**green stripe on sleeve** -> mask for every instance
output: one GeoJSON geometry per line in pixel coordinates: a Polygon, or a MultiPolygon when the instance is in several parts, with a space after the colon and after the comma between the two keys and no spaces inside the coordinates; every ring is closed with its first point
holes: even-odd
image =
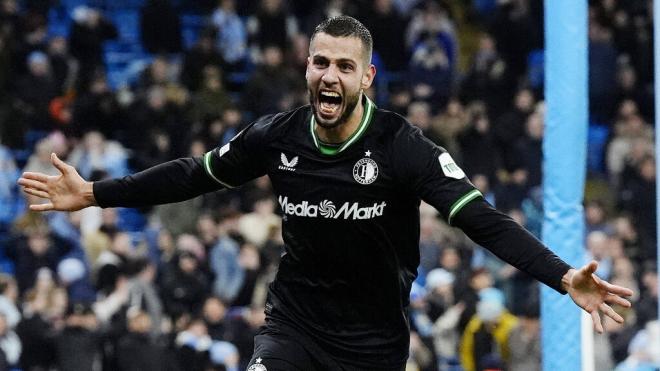
{"type": "Polygon", "coordinates": [[[474,189],[463,196],[454,203],[451,207],[449,213],[448,219],[448,223],[451,225],[452,220],[455,215],[467,204],[471,201],[478,197],[482,197],[481,191],[474,189]]]}
{"type": "Polygon", "coordinates": [[[211,169],[211,161],[212,151],[208,151],[204,156],[204,160],[203,160],[206,173],[213,179],[220,184],[227,188],[236,188],[222,181],[216,177],[213,173],[211,169]]]}

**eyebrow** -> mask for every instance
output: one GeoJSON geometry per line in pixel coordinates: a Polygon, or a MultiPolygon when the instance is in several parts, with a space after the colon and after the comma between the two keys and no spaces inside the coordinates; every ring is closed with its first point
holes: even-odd
{"type": "MultiPolygon", "coordinates": [[[[336,60],[336,64],[343,63],[350,63],[356,65],[358,64],[355,60],[348,58],[340,58],[336,60]]],[[[321,55],[315,55],[311,58],[316,62],[323,61],[329,61],[329,58],[326,57],[321,55]]]]}

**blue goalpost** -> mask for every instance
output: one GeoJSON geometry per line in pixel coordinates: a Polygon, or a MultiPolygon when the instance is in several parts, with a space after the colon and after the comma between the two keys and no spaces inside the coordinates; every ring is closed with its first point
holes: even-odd
{"type": "MultiPolygon", "coordinates": [[[[546,106],[545,133],[543,145],[544,159],[543,167],[544,217],[542,236],[544,242],[563,259],[575,267],[581,266],[583,262],[583,248],[584,225],[582,204],[585,184],[588,117],[587,72],[588,56],[587,27],[587,0],[545,0],[545,98],[546,106]]],[[[567,295],[563,296],[544,286],[541,292],[542,350],[543,370],[577,371],[582,369],[581,322],[581,311],[567,295]]]]}

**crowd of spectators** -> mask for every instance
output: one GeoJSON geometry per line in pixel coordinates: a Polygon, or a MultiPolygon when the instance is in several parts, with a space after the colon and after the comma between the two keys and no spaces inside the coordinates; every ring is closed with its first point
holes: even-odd
{"type": "MultiPolygon", "coordinates": [[[[195,2],[194,7],[207,24],[189,49],[183,44],[180,12],[186,5],[163,0],[140,2],[140,46],[153,58],[135,81],[115,87],[108,84],[103,44],[118,37],[117,25],[104,16],[103,7],[63,7],[67,2],[0,0],[0,271],[0,370],[243,370],[252,353],[252,338],[264,321],[265,291],[274,275],[283,246],[277,205],[268,178],[260,178],[236,190],[222,191],[177,204],[138,210],[89,208],[80,212],[36,214],[24,206],[39,201],[21,194],[15,183],[22,170],[57,174],[48,157],[54,151],[90,180],[121,176],[181,156],[197,156],[230,140],[250,119],[308,103],[304,75],[309,37],[314,26],[329,15],[352,14],[372,31],[378,75],[374,87],[367,92],[379,106],[402,114],[436,143],[447,148],[488,200],[539,236],[542,222],[542,148],[544,121],[543,82],[538,63],[543,47],[542,1],[538,0],[329,0],[295,1],[271,0],[195,2]],[[48,13],[65,10],[72,21],[67,34],[49,34],[48,13]]],[[[627,320],[623,326],[605,318],[606,335],[595,335],[596,370],[634,370],[660,366],[656,232],[656,160],[653,154],[652,24],[649,0],[590,0],[589,17],[590,162],[585,201],[584,259],[599,260],[598,276],[635,290],[632,309],[617,308],[627,320]]],[[[435,210],[422,203],[419,276],[411,293],[411,343],[408,370],[540,370],[539,284],[446,225],[435,210]]]]}

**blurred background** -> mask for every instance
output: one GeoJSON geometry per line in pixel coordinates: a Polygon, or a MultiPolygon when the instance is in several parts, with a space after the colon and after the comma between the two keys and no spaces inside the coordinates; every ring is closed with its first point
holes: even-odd
{"type": "MultiPolygon", "coordinates": [[[[282,246],[277,205],[268,178],[261,178],[239,189],[209,194],[187,202],[144,209],[87,209],[79,212],[38,214],[27,211],[28,199],[15,184],[22,170],[57,174],[48,157],[54,151],[90,181],[125,175],[180,156],[198,156],[232,138],[243,126],[262,115],[308,104],[304,75],[310,33],[321,20],[341,13],[355,16],[372,31],[377,75],[369,94],[380,107],[402,114],[437,144],[446,147],[489,201],[539,236],[542,220],[542,145],[544,126],[543,82],[543,4],[541,0],[195,0],[0,0],[0,351],[0,370],[243,370],[251,356],[254,335],[264,320],[265,291],[276,270],[282,246]]],[[[620,310],[627,322],[623,326],[605,319],[606,334],[595,336],[596,370],[652,370],[660,367],[660,337],[656,243],[653,77],[652,0],[589,0],[589,95],[588,176],[585,199],[584,261],[598,260],[600,277],[635,290],[632,309],[620,310]]],[[[411,348],[407,370],[540,370],[539,284],[446,225],[433,208],[421,205],[421,265],[411,296],[411,348]]]]}

